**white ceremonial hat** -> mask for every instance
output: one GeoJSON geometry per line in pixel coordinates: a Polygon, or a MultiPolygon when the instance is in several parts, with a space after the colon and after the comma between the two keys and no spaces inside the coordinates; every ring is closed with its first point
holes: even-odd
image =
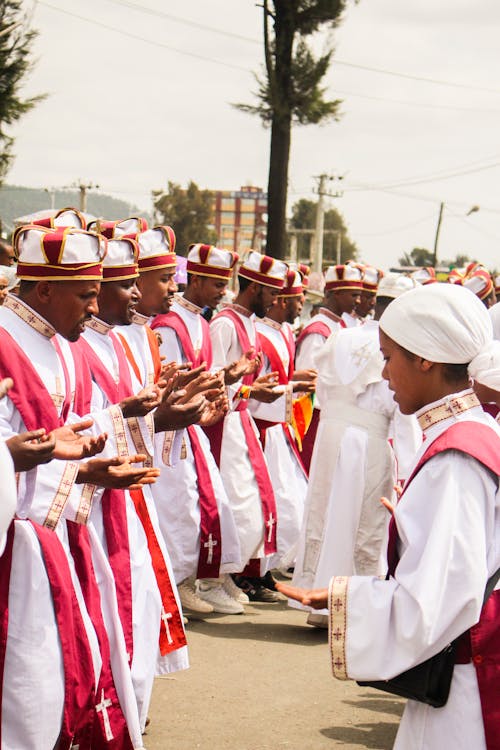
{"type": "Polygon", "coordinates": [[[363,290],[372,292],[376,292],[378,288],[380,282],[384,275],[383,271],[375,267],[368,265],[362,266],[362,286],[363,290]]]}
{"type": "Polygon", "coordinates": [[[413,289],[418,285],[414,277],[399,273],[389,273],[384,275],[379,284],[377,292],[377,297],[383,297],[396,298],[400,296],[400,295],[413,289]]]}
{"type": "Polygon", "coordinates": [[[411,277],[416,281],[421,284],[437,283],[438,279],[437,281],[435,270],[433,267],[423,267],[411,273],[411,277]]]}
{"type": "Polygon", "coordinates": [[[298,296],[303,293],[303,278],[300,272],[296,270],[289,269],[286,276],[285,284],[279,295],[281,297],[289,297],[298,296]]]}
{"type": "Polygon", "coordinates": [[[146,231],[148,228],[148,223],[143,217],[130,217],[129,218],[115,222],[114,229],[113,238],[120,238],[124,236],[130,236],[134,237],[139,233],[146,231]]]}
{"type": "Polygon", "coordinates": [[[234,267],[238,259],[238,255],[232,251],[205,244],[190,244],[187,259],[187,272],[196,275],[209,276],[226,280],[231,278],[234,267]]]}
{"type": "Polygon", "coordinates": [[[137,261],[139,253],[139,248],[137,242],[131,238],[107,240],[107,253],[103,261],[103,282],[124,280],[138,277],[139,274],[137,261]]]}
{"type": "Polygon", "coordinates": [[[282,261],[273,258],[269,256],[263,255],[256,251],[251,251],[238,270],[238,275],[263,285],[280,289],[284,286],[288,265],[282,261]]]}
{"type": "Polygon", "coordinates": [[[336,291],[354,289],[362,289],[362,268],[358,265],[348,263],[346,264],[341,264],[328,267],[325,274],[325,291],[336,291]]]}
{"type": "Polygon", "coordinates": [[[392,301],[381,316],[379,324],[381,330],[398,344],[412,353],[432,362],[454,364],[467,364],[490,347],[492,340],[492,323],[486,307],[473,293],[458,284],[438,284],[421,285],[392,301]]]}
{"type": "Polygon", "coordinates": [[[49,228],[64,227],[72,227],[86,230],[87,226],[87,222],[85,216],[75,208],[71,207],[63,208],[56,211],[48,211],[45,215],[39,216],[35,219],[33,219],[32,224],[49,228]]]}
{"type": "Polygon", "coordinates": [[[106,252],[106,240],[99,236],[77,228],[52,229],[36,225],[30,225],[16,229],[13,240],[14,253],[17,261],[17,275],[22,280],[100,280],[102,276],[102,262],[106,252]]]}
{"type": "Polygon", "coordinates": [[[475,358],[468,369],[469,374],[473,380],[500,393],[500,341],[494,340],[491,347],[487,349],[475,358]]]}
{"type": "Polygon", "coordinates": [[[486,299],[492,292],[494,288],[494,284],[490,274],[483,268],[479,268],[475,270],[467,277],[463,281],[463,286],[471,291],[482,300],[486,299]]]}
{"type": "Polygon", "coordinates": [[[139,246],[139,259],[138,263],[140,273],[152,270],[158,270],[169,267],[175,268],[177,264],[177,257],[175,251],[176,239],[174,230],[169,226],[156,226],[141,232],[135,236],[139,246]]]}

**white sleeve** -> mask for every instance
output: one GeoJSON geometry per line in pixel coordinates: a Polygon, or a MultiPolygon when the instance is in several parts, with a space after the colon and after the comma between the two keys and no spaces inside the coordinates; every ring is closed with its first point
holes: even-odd
{"type": "Polygon", "coordinates": [[[2,479],[0,486],[0,555],[4,552],[7,531],[16,512],[17,494],[13,462],[8,449],[4,442],[0,440],[0,475],[2,479]]]}

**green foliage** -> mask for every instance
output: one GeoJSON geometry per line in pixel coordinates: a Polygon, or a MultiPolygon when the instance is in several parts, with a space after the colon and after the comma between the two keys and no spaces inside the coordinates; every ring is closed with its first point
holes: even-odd
{"type": "Polygon", "coordinates": [[[415,266],[422,267],[433,266],[434,258],[433,252],[424,248],[415,248],[409,253],[404,253],[398,261],[402,266],[415,266]]]}
{"type": "MultiPolygon", "coordinates": [[[[325,232],[323,246],[323,257],[325,262],[336,261],[337,234],[329,234],[328,230],[340,231],[341,235],[341,261],[344,262],[351,259],[356,259],[358,255],[358,249],[356,245],[348,236],[348,230],[341,214],[334,207],[324,212],[324,226],[325,232]]],[[[315,230],[317,203],[306,199],[301,199],[292,206],[292,216],[290,222],[291,227],[297,229],[310,229],[315,230]]],[[[311,234],[297,234],[297,245],[298,257],[304,260],[310,258],[311,234]]]]}
{"type": "Polygon", "coordinates": [[[186,190],[179,185],[169,180],[167,192],[153,191],[154,206],[161,219],[161,223],[172,226],[176,234],[176,252],[181,255],[186,255],[190,244],[199,242],[213,245],[216,241],[216,233],[213,227],[213,209],[214,193],[209,190],[202,190],[191,180],[186,190]]]}
{"type": "Polygon", "coordinates": [[[33,43],[37,33],[29,28],[23,10],[23,3],[19,0],[0,0],[0,186],[14,158],[13,150],[14,138],[11,134],[11,126],[46,96],[44,95],[23,99],[20,94],[21,84],[33,65],[30,54],[33,43]]]}

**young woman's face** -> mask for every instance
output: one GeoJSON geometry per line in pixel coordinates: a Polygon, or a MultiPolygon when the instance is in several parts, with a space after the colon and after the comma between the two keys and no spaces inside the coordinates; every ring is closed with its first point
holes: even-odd
{"type": "Polygon", "coordinates": [[[394,399],[398,404],[402,414],[413,414],[434,399],[429,398],[428,378],[426,378],[421,366],[422,358],[410,354],[380,330],[380,348],[384,358],[384,368],[382,374],[387,381],[390,389],[394,391],[394,399]]]}

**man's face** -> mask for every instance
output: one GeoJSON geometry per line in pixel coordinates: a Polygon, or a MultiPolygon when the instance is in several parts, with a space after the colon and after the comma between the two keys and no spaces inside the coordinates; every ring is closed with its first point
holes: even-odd
{"type": "Polygon", "coordinates": [[[6,277],[1,274],[1,267],[0,269],[0,305],[4,305],[3,304],[7,295],[8,283],[8,281],[6,277]]]}
{"type": "Polygon", "coordinates": [[[138,312],[147,316],[151,316],[168,312],[174,301],[174,295],[178,289],[177,285],[174,279],[175,275],[175,268],[164,268],[166,269],[151,270],[141,273],[137,281],[137,286],[142,296],[137,307],[138,312]]]}
{"type": "Polygon", "coordinates": [[[12,247],[6,243],[0,243],[0,265],[11,266],[14,264],[14,252],[12,247]]]}
{"type": "Polygon", "coordinates": [[[222,279],[213,278],[205,276],[199,276],[198,279],[199,290],[198,288],[200,305],[201,308],[207,306],[213,310],[219,305],[223,298],[227,288],[228,282],[222,279]]]}
{"type": "Polygon", "coordinates": [[[303,306],[303,295],[288,298],[286,306],[286,322],[292,325],[295,320],[300,314],[302,310],[303,306]]]}
{"type": "Polygon", "coordinates": [[[132,321],[132,317],[141,298],[141,294],[137,286],[137,278],[123,280],[109,281],[102,283],[98,300],[99,308],[99,318],[110,325],[129,325],[132,321]]]}
{"type": "Polygon", "coordinates": [[[76,341],[85,329],[85,323],[92,315],[96,315],[99,311],[97,300],[101,283],[97,281],[56,281],[52,282],[44,282],[44,288],[48,291],[44,298],[46,309],[45,316],[59,334],[70,341],[76,341]]]}
{"type": "Polygon", "coordinates": [[[356,312],[360,317],[365,318],[371,313],[375,306],[376,298],[376,293],[370,291],[362,290],[360,296],[360,303],[356,307],[356,312]]]}
{"type": "Polygon", "coordinates": [[[351,314],[361,301],[361,290],[353,289],[337,290],[333,292],[335,311],[337,315],[341,315],[345,313],[351,314]]]}
{"type": "Polygon", "coordinates": [[[257,289],[252,301],[251,310],[257,317],[261,318],[265,317],[270,309],[274,304],[276,299],[279,295],[280,290],[275,288],[260,284],[256,284],[257,289]]]}

